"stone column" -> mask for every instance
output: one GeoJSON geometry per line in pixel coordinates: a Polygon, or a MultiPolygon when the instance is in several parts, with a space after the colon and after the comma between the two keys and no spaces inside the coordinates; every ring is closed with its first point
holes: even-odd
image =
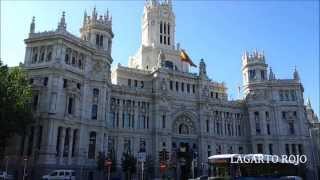
{"type": "Polygon", "coordinates": [[[59,150],[59,164],[62,164],[63,155],[64,147],[66,132],[66,128],[61,127],[61,133],[59,143],[60,143],[59,150]]]}
{"type": "Polygon", "coordinates": [[[72,130],[70,127],[69,132],[69,145],[68,149],[69,147],[68,154],[68,164],[71,164],[72,163],[71,159],[72,161],[71,157],[72,159],[72,153],[73,143],[74,145],[73,140],[74,140],[73,135],[75,134],[73,134],[75,130],[72,130]]]}

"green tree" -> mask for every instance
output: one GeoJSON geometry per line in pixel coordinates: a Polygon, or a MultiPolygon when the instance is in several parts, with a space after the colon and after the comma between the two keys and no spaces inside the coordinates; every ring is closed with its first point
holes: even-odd
{"type": "Polygon", "coordinates": [[[127,180],[131,180],[132,178],[132,174],[133,176],[136,172],[136,165],[137,161],[135,157],[132,154],[128,153],[124,153],[122,159],[122,169],[124,173],[125,171],[125,179],[127,180]]]}
{"type": "Polygon", "coordinates": [[[32,90],[29,84],[25,74],[21,68],[17,67],[10,69],[0,61],[0,156],[2,156],[5,150],[8,141],[13,135],[17,134],[23,136],[25,135],[27,126],[33,122],[33,117],[31,108],[30,103],[32,99],[32,90]]]}

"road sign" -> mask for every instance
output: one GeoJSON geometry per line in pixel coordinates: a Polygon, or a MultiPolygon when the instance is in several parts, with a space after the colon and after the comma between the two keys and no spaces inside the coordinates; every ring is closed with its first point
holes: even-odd
{"type": "Polygon", "coordinates": [[[139,152],[137,156],[137,160],[140,162],[145,162],[146,160],[146,153],[144,152],[139,152]]]}
{"type": "Polygon", "coordinates": [[[111,166],[112,165],[112,161],[110,160],[105,160],[104,165],[107,166],[111,166]]]}

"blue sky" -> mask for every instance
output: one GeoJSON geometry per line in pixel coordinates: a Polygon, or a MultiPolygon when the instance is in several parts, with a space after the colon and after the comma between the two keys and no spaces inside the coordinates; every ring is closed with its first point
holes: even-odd
{"type": "MultiPolygon", "coordinates": [[[[292,78],[293,71],[296,66],[300,74],[305,90],[305,98],[310,97],[315,111],[319,114],[320,110],[319,103],[319,1],[313,1],[244,1],[184,1],[178,0],[173,2],[176,16],[176,41],[180,43],[182,48],[186,49],[194,62],[198,64],[199,59],[203,58],[207,64],[207,70],[209,75],[213,80],[227,83],[229,97],[235,100],[238,96],[237,87],[242,84],[241,67],[241,55],[245,50],[252,51],[256,48],[265,52],[267,62],[273,69],[277,78],[292,78]]],[[[10,66],[15,66],[24,60],[25,47],[23,40],[27,37],[32,16],[36,16],[36,31],[55,30],[62,11],[66,11],[67,30],[79,36],[79,29],[82,23],[84,9],[90,14],[95,5],[99,13],[106,12],[107,7],[113,16],[113,29],[115,36],[113,43],[112,55],[114,60],[113,66],[119,63],[127,65],[128,57],[136,52],[140,44],[140,27],[144,1],[117,1],[1,1],[1,59],[10,66]]]]}

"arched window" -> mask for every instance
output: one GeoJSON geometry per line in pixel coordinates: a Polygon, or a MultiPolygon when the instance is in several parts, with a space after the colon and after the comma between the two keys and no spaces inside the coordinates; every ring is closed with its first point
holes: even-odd
{"type": "Polygon", "coordinates": [[[41,47],[40,52],[40,57],[39,62],[43,62],[45,57],[45,48],[43,47],[41,47]]]}
{"type": "Polygon", "coordinates": [[[189,128],[185,123],[184,125],[183,123],[179,125],[179,134],[189,134],[189,128]]]}
{"type": "Polygon", "coordinates": [[[71,50],[72,49],[68,48],[66,50],[65,58],[65,62],[66,64],[70,64],[70,58],[71,50]]]}
{"type": "Polygon", "coordinates": [[[37,48],[34,48],[33,52],[33,56],[32,61],[34,63],[36,63],[38,58],[37,48]]]}
{"type": "Polygon", "coordinates": [[[95,158],[95,154],[96,138],[96,132],[90,132],[89,139],[88,155],[89,160],[90,159],[94,159],[95,158]]]}
{"type": "Polygon", "coordinates": [[[99,46],[99,36],[100,35],[96,34],[96,45],[99,46]]]}
{"type": "Polygon", "coordinates": [[[101,34],[100,38],[99,42],[100,40],[99,45],[101,47],[103,47],[103,34],[102,36],[101,34]]]}

